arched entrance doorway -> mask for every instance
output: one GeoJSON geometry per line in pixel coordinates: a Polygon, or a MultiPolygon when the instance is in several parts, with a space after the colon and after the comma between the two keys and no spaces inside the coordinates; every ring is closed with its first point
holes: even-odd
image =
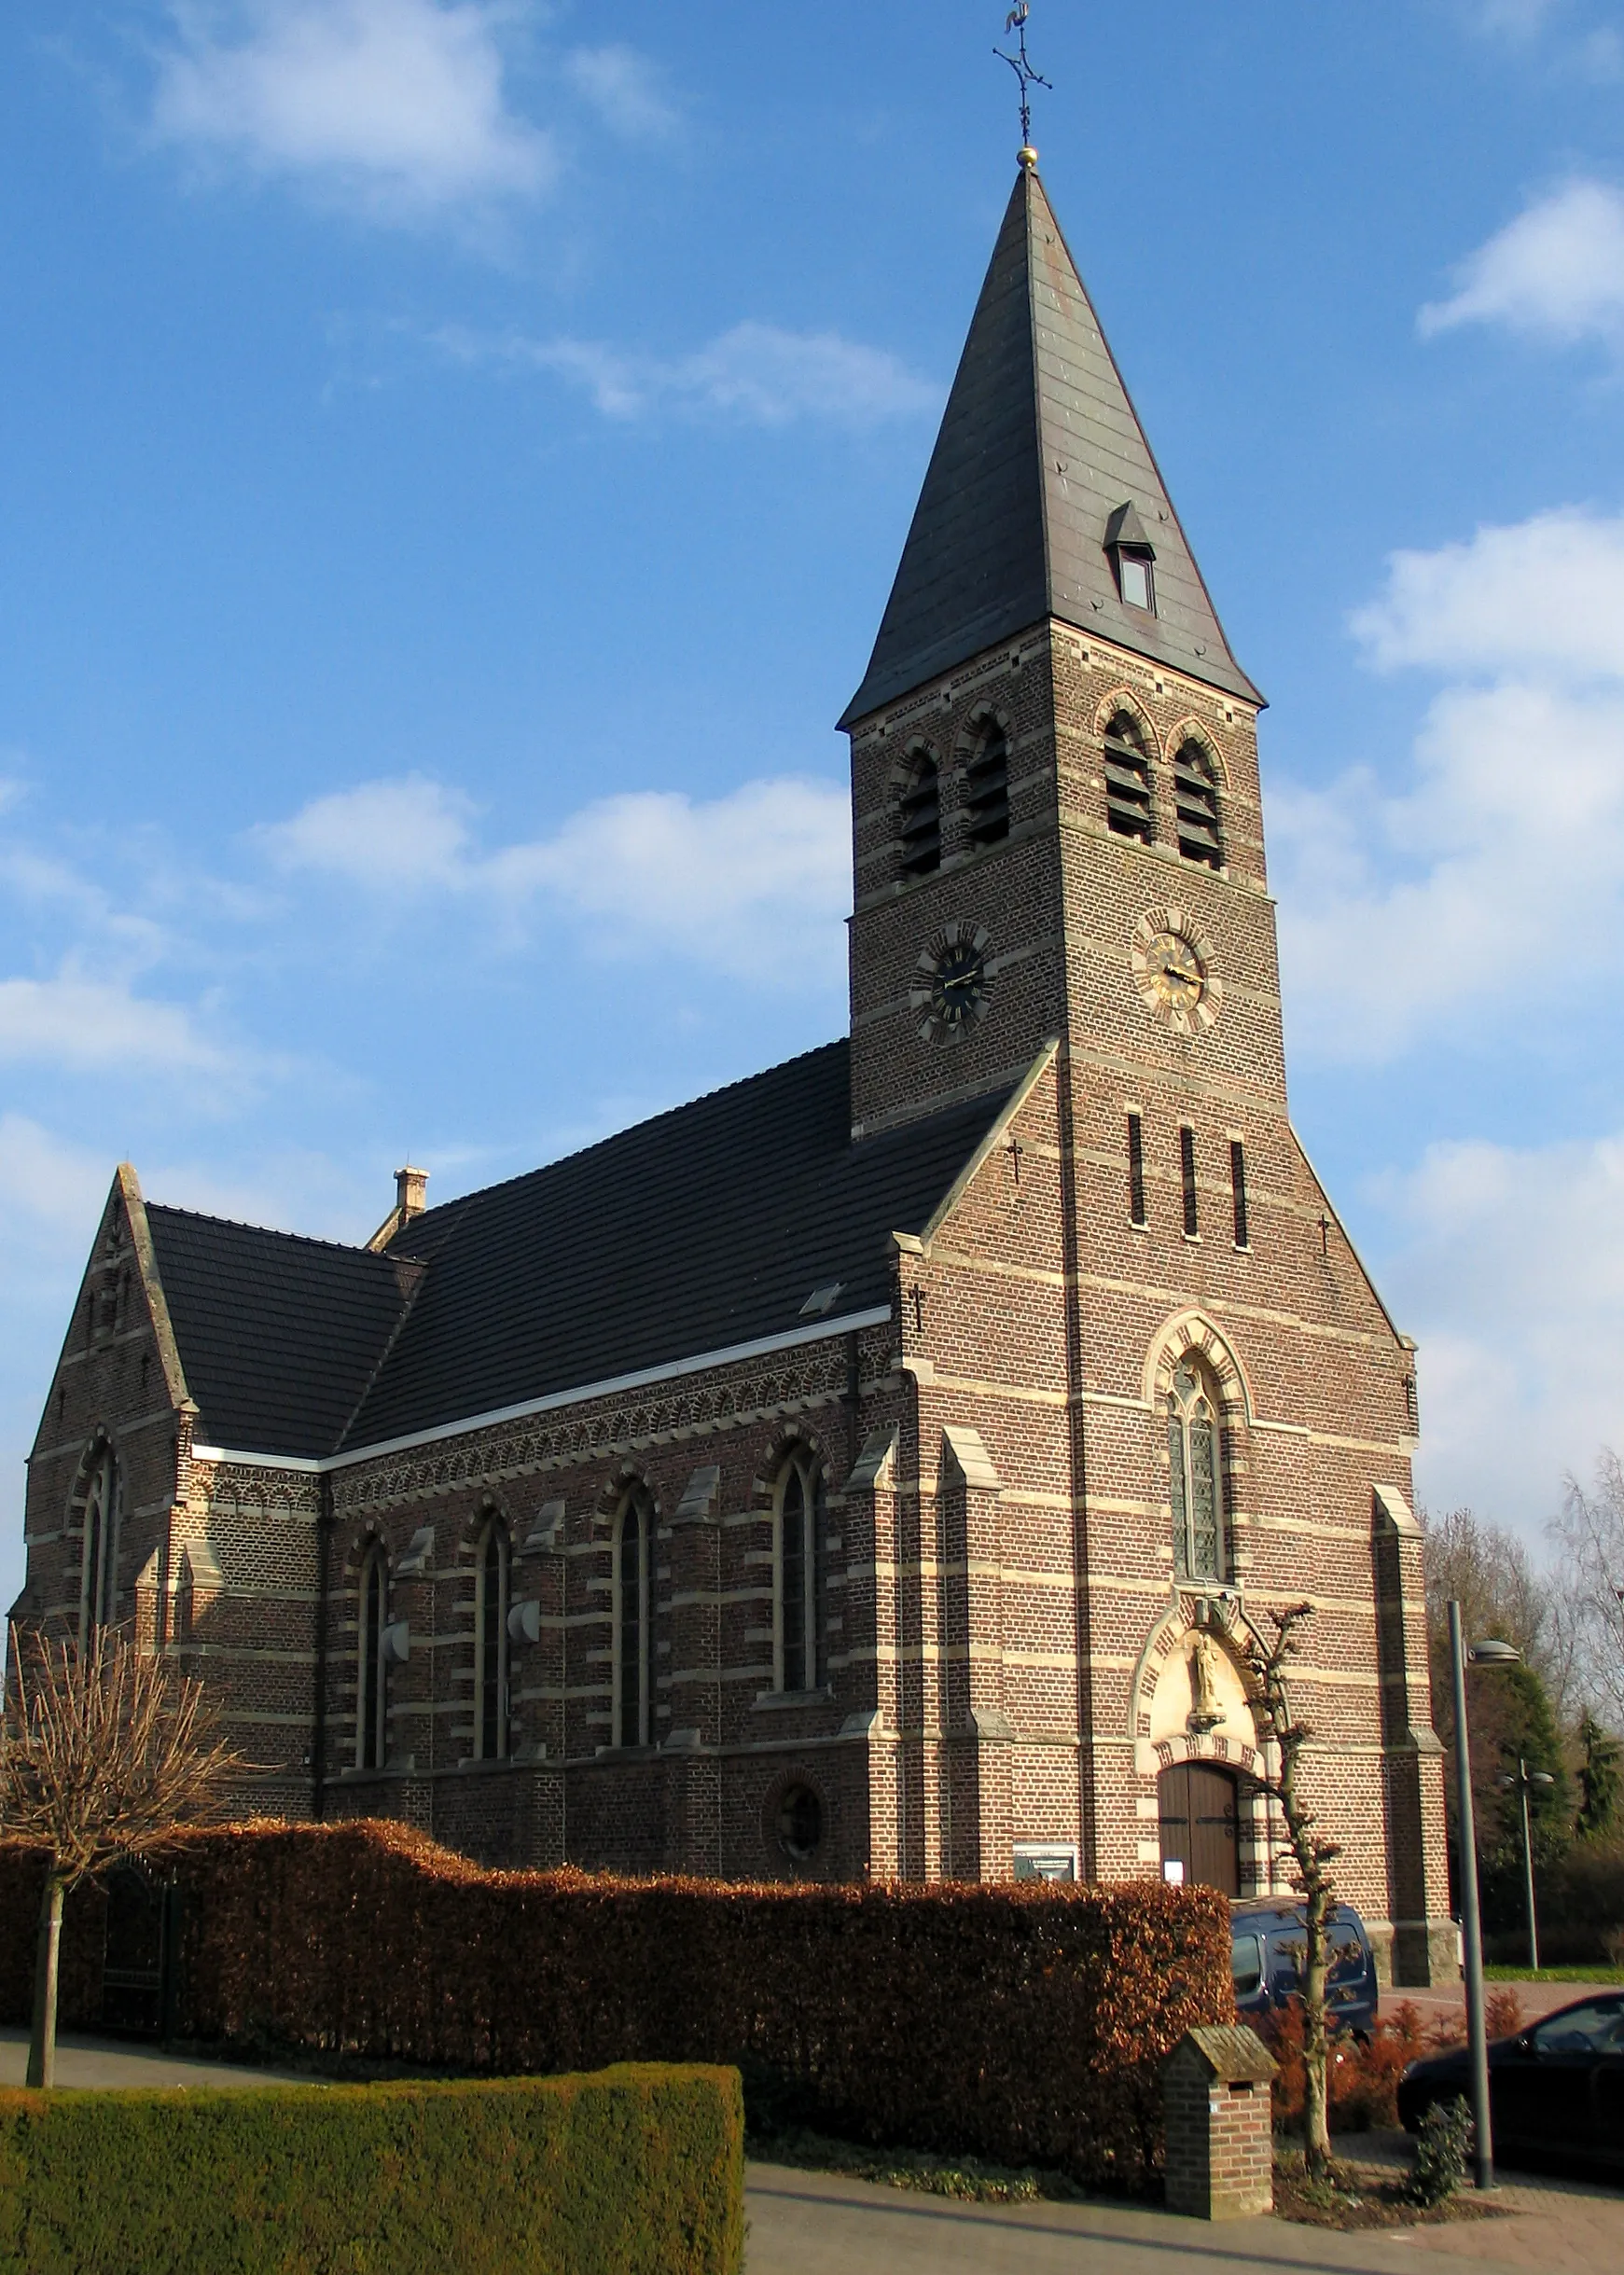
{"type": "Polygon", "coordinates": [[[1240,1894],[1239,1848],[1237,1834],[1238,1783],[1234,1774],[1205,1762],[1190,1761],[1164,1769],[1158,1781],[1160,1853],[1165,1874],[1168,1864],[1181,1865],[1184,1882],[1215,1887],[1233,1898],[1240,1894]]]}

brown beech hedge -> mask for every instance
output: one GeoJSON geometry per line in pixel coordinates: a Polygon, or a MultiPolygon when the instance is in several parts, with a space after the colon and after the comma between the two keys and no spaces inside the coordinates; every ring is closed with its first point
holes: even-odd
{"type": "MultiPolygon", "coordinates": [[[[1161,2164],[1159,2061],[1189,2026],[1233,2018],[1228,1906],[1216,1893],[1145,1882],[1114,1887],[735,1883],[486,1871],[397,1824],[256,1826],[188,1835],[175,1860],[182,1911],[176,2025],[186,2037],[269,2052],[295,2047],[493,2075],[578,2071],[627,2060],[722,2062],[742,2069],[752,2122],[799,2121],[875,2144],[904,2144],[1063,2168],[1084,2182],[1142,2189],[1161,2164]]],[[[16,2019],[26,2014],[37,1859],[0,1848],[0,2001],[16,2019]]],[[[91,1984],[94,1898],[67,1932],[74,1982],[91,1984]]]]}
{"type": "Polygon", "coordinates": [[[21,2275],[338,2275],[339,2270],[444,2268],[474,2275],[738,2275],[743,2249],[743,2117],[735,2071],[645,2064],[576,2077],[273,2088],[49,2094],[0,2090],[0,2268],[21,2275]]]}

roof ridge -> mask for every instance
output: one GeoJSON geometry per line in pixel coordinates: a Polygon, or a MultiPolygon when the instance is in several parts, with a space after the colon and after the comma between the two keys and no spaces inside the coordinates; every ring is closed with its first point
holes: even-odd
{"type": "Polygon", "coordinates": [[[336,1253],[361,1255],[376,1253],[368,1251],[364,1242],[351,1243],[287,1230],[282,1228],[265,1226],[176,1205],[149,1201],[146,1204],[147,1214],[228,1228],[254,1234],[262,1238],[296,1242],[308,1247],[328,1249],[336,1253]]]}
{"type": "MultiPolygon", "coordinates": [[[[840,1036],[777,1063],[708,1090],[590,1142],[484,1186],[475,1187],[412,1216],[396,1238],[437,1217],[443,1220],[470,1202],[522,1184],[571,1162],[584,1159],[639,1132],[648,1131],[707,1103],[720,1100],[822,1056],[849,1049],[849,1037],[840,1036]]],[[[392,1256],[401,1253],[391,1242],[382,1253],[392,1256]]]]}

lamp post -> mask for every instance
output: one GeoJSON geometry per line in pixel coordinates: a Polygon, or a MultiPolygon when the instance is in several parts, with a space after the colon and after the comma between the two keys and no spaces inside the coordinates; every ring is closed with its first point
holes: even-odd
{"type": "MultiPolygon", "coordinates": [[[[1471,1787],[1465,1684],[1466,1651],[1464,1644],[1460,1603],[1452,1599],[1448,1607],[1454,1712],[1461,1895],[1464,1953],[1469,2067],[1474,2133],[1474,2180],[1478,2191],[1493,2188],[1492,2143],[1475,1829],[1471,1787]]],[[[1471,1663],[1507,1667],[1520,1662],[1520,1655],[1511,1644],[1490,1640],[1471,1647],[1471,1663]]]]}
{"type": "Polygon", "coordinates": [[[1504,1788],[1518,1791],[1520,1795],[1524,1853],[1526,1901],[1531,1972],[1538,1973],[1539,1962],[1535,1894],[1532,1857],[1530,1794],[1534,1787],[1549,1787],[1555,1783],[1551,1773],[1529,1769],[1525,1760],[1519,1757],[1516,1775],[1503,1774],[1499,1782],[1504,1788]]]}

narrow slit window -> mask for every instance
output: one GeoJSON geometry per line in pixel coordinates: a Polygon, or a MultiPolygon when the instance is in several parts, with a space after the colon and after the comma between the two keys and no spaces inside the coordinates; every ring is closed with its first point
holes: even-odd
{"type": "Polygon", "coordinates": [[[965,781],[966,811],[972,845],[980,848],[1006,839],[1009,829],[1008,772],[1009,740],[1001,725],[994,719],[983,722],[976,750],[966,768],[965,781]]]}
{"type": "Polygon", "coordinates": [[[1138,728],[1125,712],[1113,717],[1103,739],[1103,768],[1106,794],[1106,816],[1109,828],[1115,833],[1150,843],[1155,834],[1149,763],[1138,728]]]}
{"type": "Polygon", "coordinates": [[[795,1456],[786,1466],[780,1481],[778,1509],[777,1607],[777,1687],[787,1694],[816,1688],[825,1680],[826,1610],[826,1496],[822,1473],[805,1456],[795,1456]]]}
{"type": "Polygon", "coordinates": [[[1187,1237],[1194,1238],[1199,1236],[1199,1220],[1196,1173],[1195,1135],[1192,1128],[1187,1125],[1180,1129],[1180,1149],[1183,1190],[1184,1229],[1187,1237]]]}
{"type": "Polygon", "coordinates": [[[476,1757],[482,1760],[499,1759],[507,1754],[507,1653],[508,1545],[506,1531],[498,1518],[489,1520],[480,1545],[476,1584],[476,1665],[477,1697],[476,1757]]]}
{"type": "Polygon", "coordinates": [[[1249,1240],[1244,1149],[1242,1140],[1232,1140],[1230,1144],[1230,1162],[1233,1207],[1234,1243],[1237,1248],[1243,1249],[1249,1247],[1249,1240]]]}
{"type": "Polygon", "coordinates": [[[1143,1227],[1147,1223],[1144,1162],[1142,1116],[1131,1112],[1127,1117],[1128,1132],[1129,1190],[1131,1219],[1132,1226],[1143,1227]]]}
{"type": "Polygon", "coordinates": [[[1224,856],[1219,824],[1216,781],[1212,759],[1198,742],[1187,742],[1180,749],[1173,761],[1174,789],[1178,846],[1182,857],[1216,868],[1223,867],[1224,856]]]}
{"type": "Polygon", "coordinates": [[[621,1511],[617,1554],[618,1649],[615,1743],[628,1748],[649,1743],[650,1715],[649,1581],[650,1512],[641,1494],[632,1495],[621,1511]]]}
{"type": "Polygon", "coordinates": [[[939,773],[936,762],[927,752],[916,754],[907,786],[902,793],[899,812],[902,873],[906,877],[923,876],[936,871],[940,866],[941,845],[939,773]]]}
{"type": "Polygon", "coordinates": [[[386,1748],[385,1672],[382,1656],[382,1636],[386,1619],[386,1592],[384,1557],[381,1548],[374,1547],[368,1555],[361,1577],[357,1678],[357,1767],[368,1770],[384,1766],[386,1748]]]}

